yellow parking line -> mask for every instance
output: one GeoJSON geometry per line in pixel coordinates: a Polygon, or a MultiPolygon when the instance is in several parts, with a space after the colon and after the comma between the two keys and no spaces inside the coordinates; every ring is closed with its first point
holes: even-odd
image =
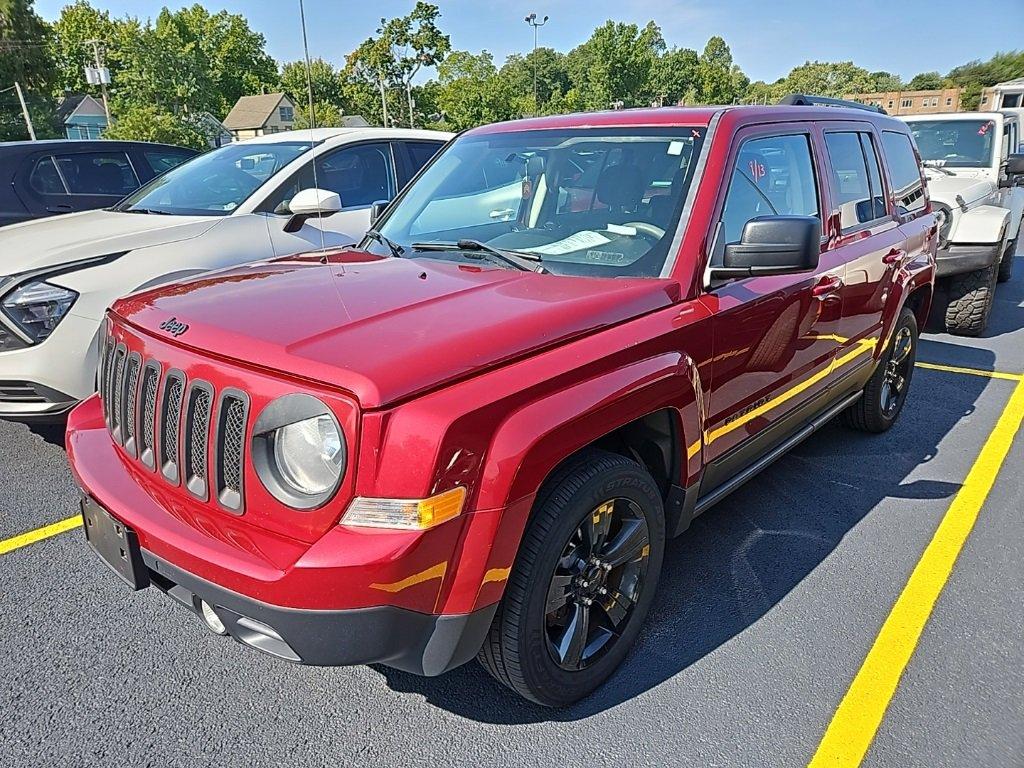
{"type": "Polygon", "coordinates": [[[1004,380],[1019,381],[1024,380],[1024,375],[1011,373],[944,365],[918,361],[916,367],[926,369],[946,372],[972,375],[1004,380]]]}
{"type": "Polygon", "coordinates": [[[831,766],[859,767],[872,742],[937,600],[974,525],[1024,418],[1024,378],[1015,387],[1010,400],[986,441],[968,475],[907,582],[833,717],[808,768],[831,766]]]}
{"type": "Polygon", "coordinates": [[[57,535],[81,526],[82,522],[81,516],[77,515],[66,519],[25,533],[0,541],[0,555],[2,555],[37,542],[57,535]]]}

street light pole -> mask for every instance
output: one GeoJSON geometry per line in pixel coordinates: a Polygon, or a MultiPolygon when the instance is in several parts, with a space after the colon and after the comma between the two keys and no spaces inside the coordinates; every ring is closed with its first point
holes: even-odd
{"type": "Polygon", "coordinates": [[[538,45],[538,29],[546,24],[550,17],[546,15],[538,22],[536,13],[531,12],[524,20],[533,28],[534,34],[534,38],[533,53],[534,57],[533,68],[533,90],[534,112],[535,116],[539,111],[537,89],[537,64],[536,53],[538,45]]]}

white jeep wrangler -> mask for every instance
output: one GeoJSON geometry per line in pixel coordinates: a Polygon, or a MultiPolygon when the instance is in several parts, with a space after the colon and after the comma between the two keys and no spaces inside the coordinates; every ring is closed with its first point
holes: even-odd
{"type": "Polygon", "coordinates": [[[1024,212],[1024,155],[1014,154],[1021,141],[1021,118],[1013,112],[976,112],[906,116],[925,166],[930,196],[940,222],[937,268],[938,282],[934,310],[948,332],[963,335],[978,335],[985,330],[993,301],[996,283],[1010,279],[1024,212]]]}

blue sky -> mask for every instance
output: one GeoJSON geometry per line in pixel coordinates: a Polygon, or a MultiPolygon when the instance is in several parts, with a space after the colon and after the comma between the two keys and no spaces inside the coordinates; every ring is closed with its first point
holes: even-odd
{"type": "MultiPolygon", "coordinates": [[[[828,0],[724,0],[697,2],[668,0],[435,0],[443,12],[441,23],[456,48],[491,51],[499,65],[507,54],[532,48],[532,31],[522,19],[530,11],[552,18],[540,31],[540,43],[566,52],[587,38],[594,27],[608,19],[644,23],[651,18],[662,27],[668,44],[701,49],[708,38],[716,33],[726,38],[736,61],[752,79],[774,80],[808,59],[837,61],[850,59],[871,70],[890,70],[908,79],[920,71],[946,71],[967,60],[990,57],[995,51],[1024,48],[1024,2],[1016,0],[981,6],[962,0],[876,0],[841,2],[828,0]],[[981,8],[991,8],[991,15],[982,15],[981,8]]],[[[346,54],[375,30],[381,16],[404,15],[414,4],[414,0],[377,0],[368,3],[349,0],[305,0],[311,53],[340,65],[346,54]]],[[[203,4],[212,10],[225,9],[243,14],[268,40],[268,52],[281,62],[302,56],[297,0],[222,0],[203,4]]],[[[175,8],[188,3],[165,0],[92,0],[93,4],[117,15],[155,16],[164,5],[175,8]]],[[[58,16],[66,0],[35,0],[36,11],[51,21],[58,16]]]]}

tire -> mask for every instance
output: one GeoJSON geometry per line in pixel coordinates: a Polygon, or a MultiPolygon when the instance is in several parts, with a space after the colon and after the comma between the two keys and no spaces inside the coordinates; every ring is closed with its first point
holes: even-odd
{"type": "Polygon", "coordinates": [[[504,594],[478,658],[492,676],[523,697],[544,706],[566,706],[589,695],[615,671],[635,641],[654,596],[664,554],[665,526],[662,499],[655,480],[642,466],[622,456],[598,450],[587,450],[555,474],[539,493],[504,594]],[[591,551],[583,534],[604,529],[604,549],[622,542],[618,552],[596,549],[605,562],[582,559],[591,551]],[[623,565],[611,568],[611,560],[627,558],[623,565]],[[583,637],[587,642],[571,642],[573,637],[583,637]],[[617,637],[608,632],[609,626],[617,629],[617,637]],[[583,572],[567,576],[581,565],[583,572]]]}
{"type": "Polygon", "coordinates": [[[946,308],[944,321],[947,332],[955,335],[968,336],[978,336],[986,329],[993,301],[999,266],[997,261],[988,267],[948,278],[948,301],[946,308]]]}
{"type": "Polygon", "coordinates": [[[1019,233],[1017,238],[1010,242],[999,264],[997,281],[1000,283],[1008,282],[1012,276],[1014,261],[1019,240],[1019,233]]]}
{"type": "Polygon", "coordinates": [[[909,308],[903,308],[889,345],[859,400],[842,413],[843,423],[851,428],[870,433],[882,433],[891,428],[901,413],[911,384],[918,343],[918,327],[915,315],[909,308]],[[893,391],[896,386],[895,400],[893,391]],[[898,384],[894,376],[900,380],[898,384]]]}

